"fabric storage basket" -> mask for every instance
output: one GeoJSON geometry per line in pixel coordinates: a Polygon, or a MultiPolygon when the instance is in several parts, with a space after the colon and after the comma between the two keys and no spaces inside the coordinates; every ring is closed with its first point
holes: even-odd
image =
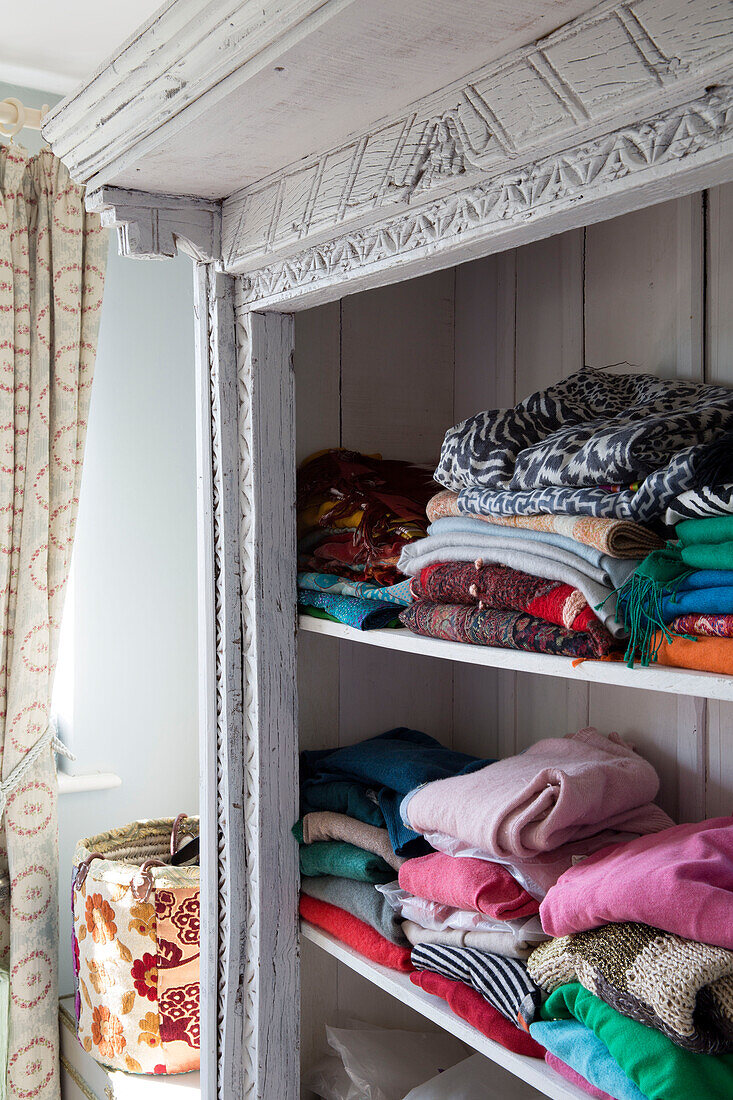
{"type": "Polygon", "coordinates": [[[199,819],[182,815],[175,819],[142,820],[78,842],[72,875],[72,944],[76,989],[75,1004],[79,1042],[89,1054],[104,1065],[134,1073],[169,1074],[199,1069],[199,917],[200,877],[199,866],[173,866],[166,862],[186,839],[199,837],[199,819]]]}

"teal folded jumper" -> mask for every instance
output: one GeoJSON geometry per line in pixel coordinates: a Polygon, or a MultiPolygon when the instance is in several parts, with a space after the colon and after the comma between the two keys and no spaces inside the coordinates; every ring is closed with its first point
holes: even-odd
{"type": "Polygon", "coordinates": [[[662,1033],[624,1016],[577,983],[571,983],[562,986],[552,993],[541,1009],[542,1019],[575,1019],[590,1029],[603,1043],[620,1068],[648,1100],[728,1100],[733,1096],[733,1055],[713,1055],[693,1053],[677,1046],[662,1033]]]}
{"type": "Polygon", "coordinates": [[[317,877],[328,875],[373,884],[383,884],[395,880],[395,871],[380,857],[370,852],[344,841],[317,841],[308,845],[303,844],[302,818],[293,827],[293,833],[300,846],[299,857],[301,875],[308,877],[317,877]]]}

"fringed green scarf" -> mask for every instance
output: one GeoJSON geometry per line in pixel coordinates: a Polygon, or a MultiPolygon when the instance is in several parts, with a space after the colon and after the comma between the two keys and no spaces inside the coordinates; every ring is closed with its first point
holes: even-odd
{"type": "Polygon", "coordinates": [[[617,591],[617,622],[622,620],[629,633],[629,641],[624,657],[628,667],[633,667],[637,651],[642,666],[648,666],[656,657],[663,640],[670,641],[673,636],[662,617],[662,601],[664,597],[674,593],[675,587],[694,571],[683,560],[679,546],[669,542],[664,549],[651,553],[617,591]]]}
{"type": "Polygon", "coordinates": [[[663,641],[670,641],[676,636],[663,621],[662,614],[662,600],[675,594],[676,589],[685,578],[700,569],[733,570],[733,515],[681,521],[676,528],[678,542],[669,542],[664,549],[651,553],[617,592],[617,622],[622,620],[629,633],[629,641],[625,656],[627,667],[633,667],[637,652],[642,666],[647,666],[655,660],[663,641]]]}

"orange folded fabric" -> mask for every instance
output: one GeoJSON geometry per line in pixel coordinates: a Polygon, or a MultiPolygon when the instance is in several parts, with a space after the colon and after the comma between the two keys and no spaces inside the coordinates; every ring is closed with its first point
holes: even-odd
{"type": "Polygon", "coordinates": [[[388,968],[408,972],[414,969],[411,962],[411,950],[392,943],[382,936],[372,927],[341,908],[302,893],[299,903],[300,914],[308,922],[330,933],[337,939],[373,961],[388,968]]]}
{"type": "Polygon", "coordinates": [[[699,636],[691,640],[681,637],[674,637],[671,642],[667,641],[662,633],[658,632],[654,643],[661,642],[657,656],[657,662],[661,665],[727,674],[733,674],[733,638],[699,636]]]}

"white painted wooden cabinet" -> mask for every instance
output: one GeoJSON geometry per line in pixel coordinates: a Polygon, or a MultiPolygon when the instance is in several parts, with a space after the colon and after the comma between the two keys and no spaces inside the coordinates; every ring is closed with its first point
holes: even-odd
{"type": "Polygon", "coordinates": [[[630,365],[656,374],[733,384],[733,5],[727,0],[630,0],[626,3],[457,1],[448,8],[431,0],[283,0],[279,3],[174,0],[78,93],[51,114],[45,134],[88,188],[88,203],[119,228],[121,248],[132,257],[190,252],[195,265],[200,418],[199,441],[203,895],[202,994],[202,1092],[207,1099],[296,1100],[300,1072],[323,1048],[325,1022],[355,1016],[383,1024],[446,1027],[487,1055],[487,1076],[502,1096],[501,1074],[509,1071],[554,1100],[580,1100],[582,1094],[537,1061],[521,1058],[479,1036],[402,976],[380,970],[320,933],[298,934],[297,851],[289,830],[297,814],[297,750],[346,744],[404,723],[476,755],[502,756],[590,723],[628,736],[655,765],[662,780],[660,803],[679,821],[730,812],[733,807],[733,678],[667,669],[627,670],[624,666],[450,645],[395,631],[360,633],[316,620],[295,621],[295,463],[321,447],[336,445],[435,464],[446,428],[479,409],[509,404],[583,366],[630,365]]]}

